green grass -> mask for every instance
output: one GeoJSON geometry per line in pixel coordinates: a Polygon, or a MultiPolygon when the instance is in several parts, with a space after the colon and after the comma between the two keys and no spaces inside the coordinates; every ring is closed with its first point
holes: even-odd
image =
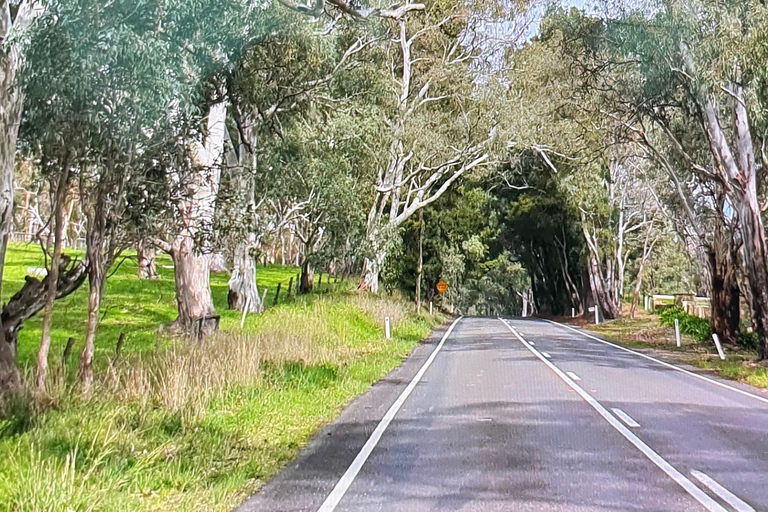
{"type": "MultiPolygon", "coordinates": [[[[123,266],[111,280],[105,298],[111,305],[96,343],[103,354],[111,354],[118,332],[131,328],[132,353],[113,367],[105,357],[97,369],[94,396],[86,402],[66,386],[54,390],[51,405],[41,414],[30,401],[20,400],[13,416],[0,425],[0,509],[18,512],[57,511],[224,511],[232,508],[294,457],[315,431],[334,417],[351,400],[397,365],[442,317],[411,314],[411,306],[398,299],[357,294],[340,283],[334,293],[315,294],[269,309],[265,314],[249,316],[243,331],[239,328],[239,316],[222,310],[226,295],[226,278],[215,276],[213,291],[225,331],[202,344],[171,341],[155,349],[155,322],[174,320],[172,284],[165,269],[162,281],[145,283],[133,278],[135,267],[123,266]],[[382,323],[383,315],[393,318],[393,339],[384,340],[382,323]]],[[[78,291],[54,318],[59,339],[83,333],[84,296],[78,291]]],[[[260,285],[292,276],[295,268],[261,270],[260,285]]],[[[28,267],[34,253],[13,247],[10,258],[28,267]]],[[[34,326],[28,328],[25,344],[36,344],[34,326]]],[[[28,358],[33,348],[25,347],[28,358]]]]}
{"type": "MultiPolygon", "coordinates": [[[[142,280],[138,278],[136,258],[124,258],[106,282],[104,296],[100,310],[101,319],[95,357],[97,364],[113,353],[116,342],[121,332],[126,334],[122,353],[135,354],[154,350],[156,343],[165,341],[156,336],[158,326],[172,322],[176,317],[176,307],[173,271],[170,258],[165,255],[157,255],[158,280],[142,280]]],[[[75,350],[82,346],[87,310],[87,283],[71,295],[56,302],[52,325],[52,354],[60,353],[70,335],[76,338],[75,350]]],[[[11,244],[7,253],[2,292],[2,299],[4,303],[22,287],[28,267],[44,267],[44,258],[39,246],[31,244],[11,244]]],[[[262,293],[264,285],[268,288],[267,307],[273,304],[277,283],[282,282],[281,300],[285,299],[286,288],[290,278],[296,276],[299,271],[298,267],[258,266],[257,271],[257,283],[262,293]]],[[[227,310],[227,288],[228,274],[211,274],[211,286],[217,313],[221,315],[221,326],[225,329],[239,326],[240,316],[238,311],[227,310]]],[[[18,361],[21,366],[33,364],[39,340],[42,313],[25,322],[19,336],[18,361]]]]}
{"type": "Polygon", "coordinates": [[[747,357],[729,354],[724,362],[718,358],[702,358],[691,362],[696,366],[703,369],[713,371],[723,377],[729,379],[746,383],[756,387],[765,389],[768,388],[768,368],[758,365],[753,362],[754,356],[747,357]]]}
{"type": "Polygon", "coordinates": [[[675,363],[687,364],[713,372],[724,378],[746,383],[759,388],[768,388],[768,368],[754,361],[758,357],[755,351],[737,347],[725,346],[726,360],[720,360],[713,343],[708,341],[700,342],[693,335],[681,334],[681,348],[676,347],[674,328],[661,324],[657,315],[641,313],[634,319],[624,317],[597,325],[587,323],[584,327],[610,340],[627,347],[656,350],[658,356],[675,363]]]}

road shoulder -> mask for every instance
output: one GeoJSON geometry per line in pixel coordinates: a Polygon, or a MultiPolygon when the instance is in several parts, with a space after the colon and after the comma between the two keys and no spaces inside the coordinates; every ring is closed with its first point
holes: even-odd
{"type": "MultiPolygon", "coordinates": [[[[737,378],[729,378],[715,367],[698,366],[691,361],[701,361],[701,352],[692,352],[684,350],[665,349],[663,344],[652,346],[643,346],[642,342],[632,341],[628,342],[616,336],[610,336],[601,331],[597,331],[567,322],[559,321],[555,319],[546,319],[552,322],[575,329],[581,333],[598,338],[604,341],[655,359],[687,371],[755,395],[768,398],[768,388],[757,387],[737,378]]],[[[717,356],[711,355],[706,359],[711,359],[717,356]]]]}
{"type": "Polygon", "coordinates": [[[370,435],[389,408],[423,365],[451,324],[449,320],[433,330],[431,334],[419,342],[401,364],[348,404],[336,418],[314,435],[294,460],[278,473],[257,492],[244,501],[234,512],[315,512],[347,469],[370,435]]]}

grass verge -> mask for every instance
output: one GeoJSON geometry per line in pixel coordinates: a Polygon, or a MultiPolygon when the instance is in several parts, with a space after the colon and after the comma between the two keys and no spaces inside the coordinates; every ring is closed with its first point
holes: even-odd
{"type": "MultiPolygon", "coordinates": [[[[410,304],[398,299],[358,294],[340,284],[333,293],[313,294],[272,308],[260,316],[249,316],[242,331],[236,314],[222,317],[223,332],[201,344],[169,339],[159,344],[140,325],[155,313],[142,311],[142,300],[151,311],[155,303],[166,309],[168,304],[145,290],[139,297],[131,286],[122,287],[112,280],[113,292],[125,298],[114,307],[129,310],[122,319],[135,319],[134,341],[150,336],[153,341],[115,360],[109,356],[113,342],[102,334],[98,339],[102,352],[93,395],[86,400],[71,388],[73,368],[53,365],[45,404],[26,396],[11,404],[11,414],[0,426],[0,509],[17,512],[68,511],[228,511],[292,459],[317,429],[336,416],[347,403],[400,363],[413,347],[444,317],[412,314],[410,304]],[[383,316],[392,319],[393,339],[384,340],[383,316]]],[[[75,330],[75,320],[56,316],[64,324],[75,330]]],[[[217,302],[227,295],[213,286],[217,302]]],[[[69,308],[79,307],[75,293],[69,308]]],[[[166,310],[161,316],[173,320],[166,310]]]]}
{"type": "Polygon", "coordinates": [[[649,350],[657,357],[668,362],[691,365],[714,373],[721,377],[749,384],[759,388],[768,388],[768,369],[761,363],[756,363],[757,352],[735,347],[725,347],[726,360],[720,360],[713,342],[697,342],[692,336],[681,334],[681,348],[676,347],[675,333],[674,329],[660,324],[658,316],[642,312],[634,319],[624,317],[597,325],[584,323],[580,326],[623,346],[649,350]]]}

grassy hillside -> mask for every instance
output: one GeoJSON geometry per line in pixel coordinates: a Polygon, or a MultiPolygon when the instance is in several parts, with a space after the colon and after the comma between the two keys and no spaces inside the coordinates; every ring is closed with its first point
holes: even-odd
{"type": "MultiPolygon", "coordinates": [[[[68,386],[67,372],[53,364],[50,395],[44,404],[29,399],[18,401],[10,418],[0,423],[0,511],[222,511],[229,510],[292,458],[315,431],[338,414],[343,406],[394,367],[442,317],[412,314],[410,305],[396,299],[357,294],[351,287],[339,284],[333,292],[316,294],[273,307],[261,316],[251,316],[240,331],[238,314],[223,310],[226,293],[226,277],[214,276],[214,296],[221,313],[223,332],[201,344],[163,339],[156,345],[155,325],[173,319],[173,285],[166,268],[161,282],[141,282],[133,277],[135,268],[126,262],[109,281],[104,309],[106,313],[98,343],[101,356],[94,396],[86,401],[68,386]],[[114,363],[109,356],[120,329],[130,336],[125,346],[133,351],[114,363]],[[384,315],[393,320],[393,338],[385,341],[382,328],[384,315]]],[[[79,292],[56,306],[57,342],[83,332],[85,294],[79,292]]],[[[261,270],[260,284],[269,286],[294,274],[295,268],[261,270]]],[[[10,257],[25,270],[35,256],[32,250],[14,247],[10,257]]],[[[23,357],[30,361],[36,342],[36,322],[25,332],[23,357]]]]}

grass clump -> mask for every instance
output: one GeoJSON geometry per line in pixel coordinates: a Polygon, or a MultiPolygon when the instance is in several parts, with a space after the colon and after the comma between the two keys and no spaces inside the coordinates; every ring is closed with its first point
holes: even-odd
{"type": "Polygon", "coordinates": [[[710,321],[687,314],[682,307],[676,306],[677,307],[668,308],[662,311],[659,315],[660,324],[672,327],[677,319],[679,323],[680,332],[691,336],[698,342],[704,342],[710,339],[712,333],[710,321]]]}

